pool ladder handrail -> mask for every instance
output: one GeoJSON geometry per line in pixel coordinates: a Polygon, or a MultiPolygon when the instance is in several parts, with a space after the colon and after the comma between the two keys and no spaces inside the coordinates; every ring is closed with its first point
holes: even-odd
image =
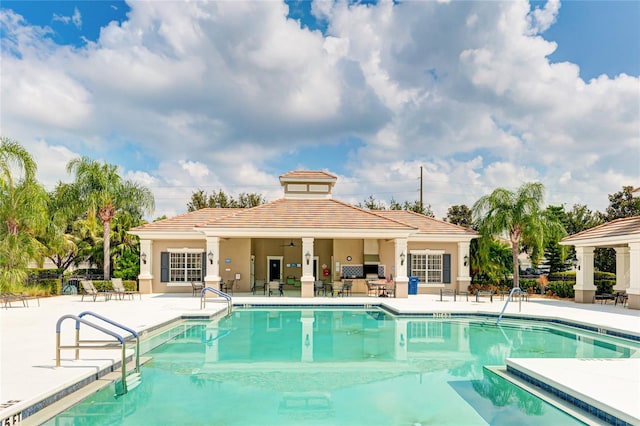
{"type": "Polygon", "coordinates": [[[227,314],[230,315],[232,310],[232,297],[227,293],[221,291],[212,287],[206,287],[201,290],[200,305],[201,310],[205,308],[206,300],[205,292],[209,291],[227,300],[227,314]]]}
{"type": "MultiPolygon", "coordinates": [[[[499,324],[505,311],[507,306],[511,299],[513,294],[518,291],[518,295],[522,296],[523,291],[522,291],[520,287],[514,287],[510,292],[508,297],[497,320],[497,324],[499,324]]],[[[521,312],[521,309],[522,297],[520,297],[519,302],[519,312],[521,312]]]]}
{"type": "Polygon", "coordinates": [[[61,350],[71,349],[75,349],[75,360],[79,360],[79,353],[80,349],[107,349],[111,350],[121,346],[122,356],[121,368],[122,384],[122,388],[118,395],[127,394],[126,346],[131,337],[126,338],[114,331],[94,323],[82,317],[91,316],[101,320],[113,326],[128,332],[135,339],[136,349],[135,348],[136,362],[135,372],[139,377],[140,369],[140,339],[139,335],[135,330],[114,321],[103,316],[90,311],[84,311],[78,315],[68,314],[64,315],[58,319],[56,326],[56,367],[61,367],[61,350]],[[75,345],[61,345],[61,323],[67,319],[72,319],[76,322],[75,345]],[[80,324],[84,324],[88,326],[104,333],[116,339],[118,343],[116,343],[111,340],[80,340],[80,324]]]}

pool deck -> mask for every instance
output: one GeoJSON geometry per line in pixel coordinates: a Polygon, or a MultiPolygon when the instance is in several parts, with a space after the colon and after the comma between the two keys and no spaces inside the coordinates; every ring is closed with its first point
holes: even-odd
{"type": "MultiPolygon", "coordinates": [[[[73,350],[63,351],[61,367],[56,368],[56,323],[63,315],[92,311],[141,332],[184,316],[207,316],[226,310],[226,304],[208,301],[204,310],[200,310],[200,299],[189,295],[163,295],[155,294],[129,300],[92,301],[76,296],[62,296],[40,299],[38,306],[35,300],[29,300],[29,308],[15,302],[8,309],[0,308],[0,424],[10,424],[14,415],[43,401],[83,380],[94,380],[98,373],[107,369],[120,360],[120,351],[81,350],[80,360],[73,360],[73,350]]],[[[567,389],[631,424],[640,424],[640,374],[640,353],[628,360],[580,360],[522,359],[508,361],[507,365],[524,371],[527,375],[543,382],[556,384],[556,388],[567,389]]],[[[302,299],[298,297],[267,297],[248,294],[235,294],[233,304],[263,304],[284,305],[297,304],[348,305],[381,304],[400,314],[422,313],[498,315],[505,304],[498,296],[491,302],[485,298],[453,301],[450,297],[441,302],[437,295],[413,295],[406,299],[382,298],[355,296],[342,298],[320,297],[312,299],[302,299]]],[[[564,321],[632,336],[640,336],[640,311],[611,304],[576,304],[572,302],[542,298],[533,298],[523,303],[511,302],[505,312],[505,318],[513,316],[564,321]]],[[[74,320],[64,320],[62,326],[63,343],[70,344],[74,336],[74,320]]],[[[27,416],[21,424],[31,424],[27,416]]]]}

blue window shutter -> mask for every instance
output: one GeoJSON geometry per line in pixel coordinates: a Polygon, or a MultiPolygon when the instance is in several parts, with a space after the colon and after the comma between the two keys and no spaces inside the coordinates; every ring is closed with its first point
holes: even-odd
{"type": "Polygon", "coordinates": [[[202,255],[202,273],[201,271],[202,276],[201,278],[203,282],[206,275],[207,263],[207,257],[205,252],[203,252],[202,255]]]}
{"type": "Polygon", "coordinates": [[[449,254],[443,254],[443,282],[446,283],[451,283],[451,255],[449,254]]]}
{"type": "Polygon", "coordinates": [[[169,253],[167,252],[162,252],[161,255],[161,282],[169,282],[169,253]]]}
{"type": "Polygon", "coordinates": [[[407,270],[406,274],[408,278],[409,277],[411,276],[411,254],[409,253],[408,252],[406,260],[407,264],[407,270]]]}

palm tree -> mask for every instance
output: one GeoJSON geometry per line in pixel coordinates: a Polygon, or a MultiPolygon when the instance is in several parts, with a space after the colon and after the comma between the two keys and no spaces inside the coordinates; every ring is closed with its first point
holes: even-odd
{"type": "Polygon", "coordinates": [[[522,242],[526,241],[528,247],[538,250],[542,249],[545,235],[549,235],[555,232],[562,232],[563,227],[556,219],[542,215],[542,206],[544,195],[544,187],[540,182],[535,183],[525,183],[514,192],[501,188],[495,190],[490,194],[482,197],[473,205],[473,212],[477,229],[482,236],[493,237],[508,236],[510,242],[513,266],[513,277],[514,287],[519,287],[519,271],[518,256],[520,252],[522,242]]]}
{"type": "Polygon", "coordinates": [[[42,246],[36,238],[42,231],[46,223],[46,193],[44,189],[36,180],[35,175],[37,168],[31,156],[19,143],[3,136],[0,140],[0,282],[5,283],[11,287],[23,281],[26,276],[25,268],[30,260],[42,258],[42,246]]]}
{"type": "Polygon", "coordinates": [[[85,157],[72,159],[67,166],[67,172],[75,174],[75,183],[79,202],[86,206],[87,216],[89,220],[96,217],[101,221],[103,229],[103,272],[105,281],[110,279],[110,234],[111,222],[118,211],[138,212],[141,216],[146,212],[151,212],[155,206],[153,196],[149,189],[128,180],[124,180],[120,177],[116,166],[98,162],[85,157]]]}

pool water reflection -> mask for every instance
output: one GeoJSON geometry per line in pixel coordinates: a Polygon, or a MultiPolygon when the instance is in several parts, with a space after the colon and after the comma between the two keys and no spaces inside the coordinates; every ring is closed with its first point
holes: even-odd
{"type": "Polygon", "coordinates": [[[71,419],[76,424],[104,424],[107,418],[114,424],[233,424],[287,425],[311,424],[388,425],[411,424],[581,424],[577,420],[483,368],[487,365],[503,365],[506,357],[566,357],[597,358],[629,357],[639,349],[635,344],[538,323],[505,322],[499,327],[489,320],[475,317],[448,319],[394,317],[377,309],[288,309],[238,309],[230,316],[217,321],[181,323],[163,335],[145,342],[152,360],[142,367],[142,385],[116,400],[112,388],[102,391],[57,417],[62,422],[71,419]]]}

